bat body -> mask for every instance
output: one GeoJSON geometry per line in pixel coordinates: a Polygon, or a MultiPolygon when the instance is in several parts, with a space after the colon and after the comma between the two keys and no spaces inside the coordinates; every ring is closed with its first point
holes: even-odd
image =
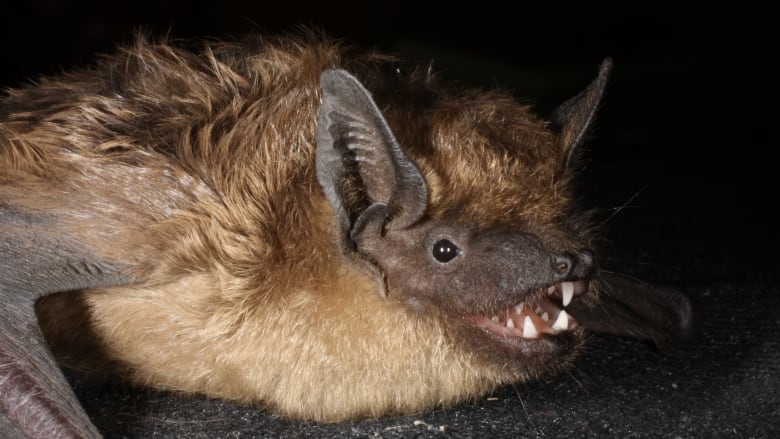
{"type": "Polygon", "coordinates": [[[359,52],[325,39],[308,36],[209,44],[192,51],[142,39],[91,67],[7,92],[0,104],[0,358],[0,432],[32,437],[99,437],[68,387],[53,357],[66,367],[115,374],[155,388],[198,393],[265,406],[289,417],[326,421],[418,411],[471,398],[502,385],[565,369],[581,346],[585,327],[668,343],[690,326],[690,309],[682,295],[598,270],[588,215],[574,203],[572,187],[580,145],[603,92],[611,64],[605,61],[596,80],[544,122],[502,91],[468,90],[448,86],[426,71],[411,69],[384,54],[359,52]]]}

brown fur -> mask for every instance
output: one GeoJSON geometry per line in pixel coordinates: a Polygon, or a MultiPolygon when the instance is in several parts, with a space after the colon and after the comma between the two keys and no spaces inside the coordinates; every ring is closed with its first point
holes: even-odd
{"type": "MultiPolygon", "coordinates": [[[[341,256],[337,219],[317,182],[314,165],[316,117],[320,102],[319,77],[324,69],[338,67],[352,72],[370,89],[407,154],[417,164],[429,187],[429,217],[442,218],[456,214],[477,229],[513,226],[543,236],[555,252],[588,245],[587,222],[571,213],[570,173],[563,172],[566,150],[548,125],[501,91],[465,91],[444,87],[428,72],[411,70],[385,54],[361,53],[316,36],[207,44],[195,52],[139,38],[134,46],[102,60],[90,69],[40,81],[35,86],[9,91],[0,108],[0,200],[30,212],[60,212],[57,226],[82,238],[96,253],[124,265],[136,281],[134,285],[61,294],[39,302],[38,316],[54,352],[67,365],[88,370],[112,370],[145,385],[268,405],[288,416],[327,421],[420,410],[464,400],[499,386],[565,367],[576,349],[537,362],[511,357],[485,343],[454,314],[414,308],[390,295],[382,299],[375,279],[341,256]]],[[[487,303],[482,312],[510,304],[487,303]]]]}

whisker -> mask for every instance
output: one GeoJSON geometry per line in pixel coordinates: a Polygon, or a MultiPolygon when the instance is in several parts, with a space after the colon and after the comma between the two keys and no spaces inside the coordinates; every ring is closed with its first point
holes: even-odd
{"type": "Polygon", "coordinates": [[[512,387],[517,397],[524,414],[527,422],[531,430],[535,431],[537,430],[532,420],[528,411],[526,405],[520,392],[517,387],[513,383],[512,387]]]}
{"type": "MultiPolygon", "coordinates": [[[[641,194],[649,186],[645,185],[645,186],[636,191],[629,199],[619,206],[607,209],[604,209],[604,211],[612,211],[611,215],[602,221],[600,222],[599,226],[602,226],[613,219],[614,217],[625,209],[629,207],[629,204],[641,194]]],[[[635,208],[639,208],[639,206],[630,206],[635,208]]]]}

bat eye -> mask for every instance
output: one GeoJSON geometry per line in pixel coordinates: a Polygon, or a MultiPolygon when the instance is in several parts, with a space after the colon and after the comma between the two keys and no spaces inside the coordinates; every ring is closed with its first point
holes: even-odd
{"type": "Polygon", "coordinates": [[[443,239],[436,242],[433,246],[432,252],[435,259],[441,263],[445,263],[449,262],[455,258],[460,252],[457,246],[447,239],[443,239]]]}

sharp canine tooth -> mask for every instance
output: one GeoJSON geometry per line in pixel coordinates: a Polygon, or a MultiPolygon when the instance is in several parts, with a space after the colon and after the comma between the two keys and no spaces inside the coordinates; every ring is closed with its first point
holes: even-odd
{"type": "Polygon", "coordinates": [[[574,293],[574,284],[571,282],[562,282],[561,285],[562,292],[562,296],[563,300],[562,299],[563,306],[567,306],[571,301],[573,297],[574,293]]]}
{"type": "Polygon", "coordinates": [[[521,302],[514,307],[514,310],[516,314],[521,314],[523,310],[524,304],[525,303],[521,302]]]}
{"type": "Polygon", "coordinates": [[[509,328],[515,328],[514,322],[512,318],[508,318],[506,323],[506,327],[509,328]]]}
{"type": "Polygon", "coordinates": [[[556,320],[552,326],[552,329],[557,330],[567,330],[568,328],[568,316],[567,314],[563,309],[559,314],[556,320]]]}
{"type": "Polygon", "coordinates": [[[537,338],[538,333],[530,317],[531,316],[526,316],[524,320],[523,331],[523,338],[537,338]]]}
{"type": "Polygon", "coordinates": [[[546,312],[544,312],[541,316],[542,320],[546,322],[549,321],[549,314],[546,312]]]}

